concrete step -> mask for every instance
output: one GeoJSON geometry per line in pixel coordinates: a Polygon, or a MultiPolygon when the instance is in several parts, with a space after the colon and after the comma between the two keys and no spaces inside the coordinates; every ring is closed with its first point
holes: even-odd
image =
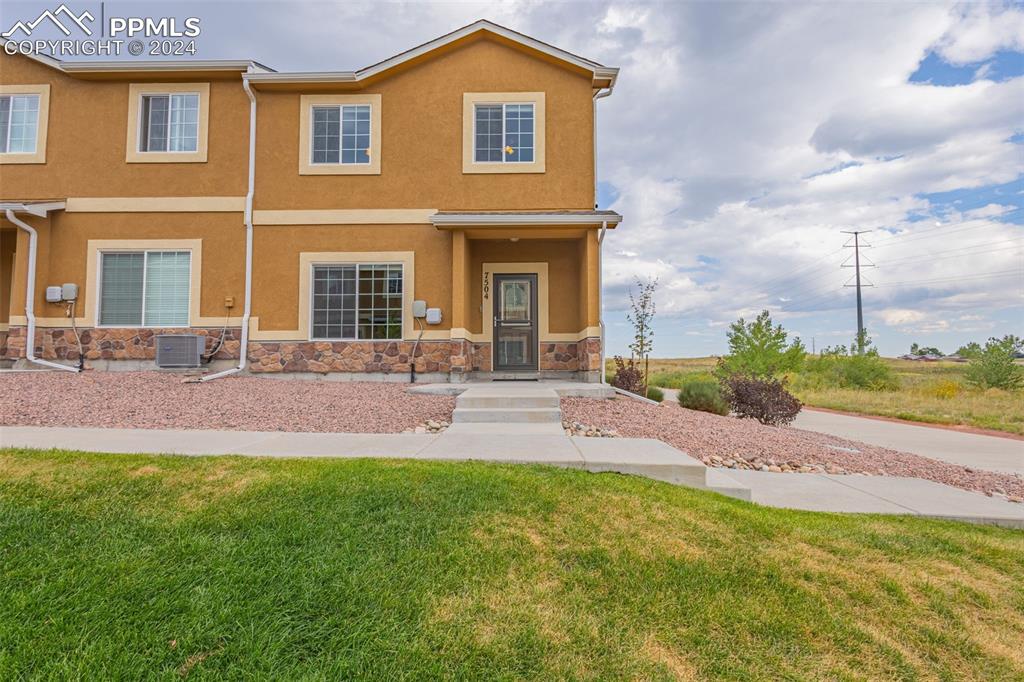
{"type": "Polygon", "coordinates": [[[553,391],[547,391],[518,395],[506,393],[479,393],[475,391],[468,391],[458,397],[456,402],[457,408],[481,408],[502,410],[509,409],[558,408],[560,404],[558,395],[553,391]]]}
{"type": "Polygon", "coordinates": [[[731,497],[747,501],[752,501],[752,495],[751,488],[731,477],[720,469],[710,467],[706,470],[705,479],[706,489],[731,497]]]}
{"type": "Polygon", "coordinates": [[[475,422],[480,423],[560,423],[561,415],[559,407],[546,408],[523,408],[503,409],[481,408],[457,408],[453,413],[453,423],[475,422]]]}

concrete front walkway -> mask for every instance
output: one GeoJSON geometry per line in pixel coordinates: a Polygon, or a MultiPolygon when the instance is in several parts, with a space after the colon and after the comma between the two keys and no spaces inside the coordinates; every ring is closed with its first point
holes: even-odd
{"type": "Polygon", "coordinates": [[[999,525],[1014,528],[1024,528],[1024,505],[1018,504],[922,479],[888,476],[793,474],[729,469],[728,475],[751,489],[751,501],[768,506],[815,511],[839,511],[865,513],[901,514],[999,525]]]}
{"type": "Polygon", "coordinates": [[[970,467],[1005,473],[1024,475],[1024,440],[983,435],[939,428],[805,409],[799,414],[792,425],[797,428],[823,433],[970,467]]]}
{"type": "Polygon", "coordinates": [[[515,429],[497,433],[493,424],[464,424],[466,428],[436,435],[261,432],[21,427],[0,427],[0,447],[57,448],[98,452],[197,455],[237,455],[283,457],[386,457],[428,460],[480,460],[511,463],[537,463],[602,472],[633,474],[713,491],[770,506],[821,511],[908,514],[1024,528],[1024,506],[924,480],[893,477],[835,476],[708,469],[700,462],[661,442],[653,439],[571,437],[532,432],[530,424],[513,425],[515,429]]]}

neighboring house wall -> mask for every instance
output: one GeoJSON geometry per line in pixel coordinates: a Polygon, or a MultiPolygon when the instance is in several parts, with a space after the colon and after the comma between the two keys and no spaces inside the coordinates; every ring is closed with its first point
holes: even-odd
{"type": "MultiPolygon", "coordinates": [[[[210,83],[209,152],[207,163],[126,163],[126,136],[128,123],[130,75],[118,75],[116,80],[84,80],[67,75],[23,56],[10,56],[0,51],[0,78],[3,84],[50,84],[46,164],[0,165],[3,181],[2,196],[21,200],[78,197],[240,197],[245,195],[248,157],[248,101],[237,72],[228,80],[210,80],[210,74],[187,81],[210,83]]],[[[160,82],[159,78],[149,77],[149,82],[160,82]]]]}

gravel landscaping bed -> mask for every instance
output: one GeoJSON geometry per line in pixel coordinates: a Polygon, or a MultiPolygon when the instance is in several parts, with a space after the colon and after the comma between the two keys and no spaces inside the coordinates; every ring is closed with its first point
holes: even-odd
{"type": "Polygon", "coordinates": [[[452,397],[409,394],[405,383],[313,381],[236,376],[205,383],[183,383],[183,375],[157,372],[89,372],[79,375],[61,372],[0,373],[0,425],[175,429],[217,429],[263,431],[398,433],[430,421],[450,421],[455,402],[452,397]]]}
{"type": "Polygon", "coordinates": [[[920,478],[1021,502],[1024,498],[1024,479],[1018,476],[979,470],[814,432],[788,427],[768,427],[753,421],[689,410],[670,403],[654,406],[627,398],[604,400],[581,398],[561,399],[562,419],[616,432],[618,436],[656,438],[682,450],[711,466],[797,473],[820,473],[886,475],[920,478]]]}

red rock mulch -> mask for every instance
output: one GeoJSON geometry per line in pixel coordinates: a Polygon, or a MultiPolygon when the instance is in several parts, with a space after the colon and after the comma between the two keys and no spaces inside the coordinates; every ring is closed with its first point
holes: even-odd
{"type": "Polygon", "coordinates": [[[1024,500],[1024,479],[1018,476],[973,469],[924,457],[794,428],[764,426],[752,420],[745,420],[686,409],[671,403],[655,406],[625,397],[611,400],[567,398],[561,400],[563,419],[597,427],[614,429],[620,436],[657,438],[701,460],[707,465],[755,469],[766,468],[803,472],[861,473],[922,478],[968,490],[1003,496],[1018,502],[1024,500]]]}

